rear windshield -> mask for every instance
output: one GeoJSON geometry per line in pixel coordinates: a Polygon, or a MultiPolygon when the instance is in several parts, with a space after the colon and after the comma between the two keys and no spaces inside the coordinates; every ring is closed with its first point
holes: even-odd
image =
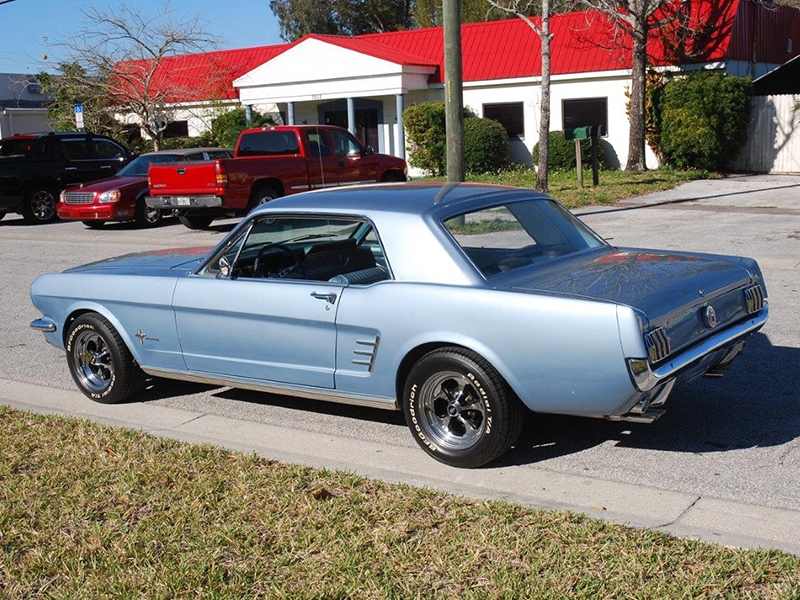
{"type": "Polygon", "coordinates": [[[526,266],[548,262],[558,257],[605,245],[604,241],[600,239],[567,211],[554,202],[546,200],[531,200],[509,203],[453,217],[443,223],[473,263],[486,278],[526,266]]]}
{"type": "Polygon", "coordinates": [[[299,154],[300,151],[296,135],[294,131],[265,131],[261,132],[255,132],[246,134],[242,136],[238,152],[238,156],[259,156],[288,155],[299,154]]]}

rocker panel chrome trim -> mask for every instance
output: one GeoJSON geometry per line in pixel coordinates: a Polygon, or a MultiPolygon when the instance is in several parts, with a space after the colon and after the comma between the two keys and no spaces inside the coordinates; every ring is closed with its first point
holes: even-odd
{"type": "Polygon", "coordinates": [[[231,377],[195,372],[176,371],[143,366],[142,370],[151,376],[197,383],[232,387],[236,388],[329,402],[389,410],[398,410],[396,399],[388,398],[381,398],[349,394],[340,391],[269,382],[256,382],[243,378],[231,377]]]}

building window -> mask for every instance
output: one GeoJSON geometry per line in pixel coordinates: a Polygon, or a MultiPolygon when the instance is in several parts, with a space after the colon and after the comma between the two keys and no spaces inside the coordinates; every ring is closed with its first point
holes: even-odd
{"type": "Polygon", "coordinates": [[[575,99],[563,100],[563,130],[589,126],[602,126],[604,131],[604,136],[608,136],[608,123],[607,98],[585,98],[581,99],[575,99]]]}
{"type": "Polygon", "coordinates": [[[483,117],[499,121],[506,129],[510,137],[524,137],[524,110],[522,101],[517,103],[509,103],[483,104],[483,117]]]}
{"type": "Polygon", "coordinates": [[[181,121],[173,121],[168,124],[162,134],[162,138],[189,137],[188,121],[185,120],[181,121]]]}

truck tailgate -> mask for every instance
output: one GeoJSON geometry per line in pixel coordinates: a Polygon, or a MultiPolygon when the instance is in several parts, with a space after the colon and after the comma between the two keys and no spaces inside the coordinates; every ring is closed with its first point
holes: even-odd
{"type": "Polygon", "coordinates": [[[149,169],[149,185],[151,195],[186,196],[215,194],[219,192],[216,177],[216,161],[203,161],[201,162],[193,162],[171,163],[162,165],[152,164],[149,169]]]}

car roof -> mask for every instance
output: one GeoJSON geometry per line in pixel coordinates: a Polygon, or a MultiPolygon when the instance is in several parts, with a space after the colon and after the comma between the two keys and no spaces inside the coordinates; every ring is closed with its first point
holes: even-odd
{"type": "Polygon", "coordinates": [[[155,155],[184,155],[204,152],[225,151],[233,153],[233,150],[229,148],[211,147],[199,147],[197,148],[187,148],[163,150],[145,153],[144,156],[155,155]]]}
{"type": "Polygon", "coordinates": [[[511,200],[530,199],[548,199],[549,197],[533,190],[499,185],[463,183],[453,184],[430,182],[397,183],[351,186],[300,193],[274,200],[260,208],[258,212],[334,212],[339,214],[366,215],[377,213],[414,214],[421,215],[427,213],[455,214],[478,209],[511,200]]]}

